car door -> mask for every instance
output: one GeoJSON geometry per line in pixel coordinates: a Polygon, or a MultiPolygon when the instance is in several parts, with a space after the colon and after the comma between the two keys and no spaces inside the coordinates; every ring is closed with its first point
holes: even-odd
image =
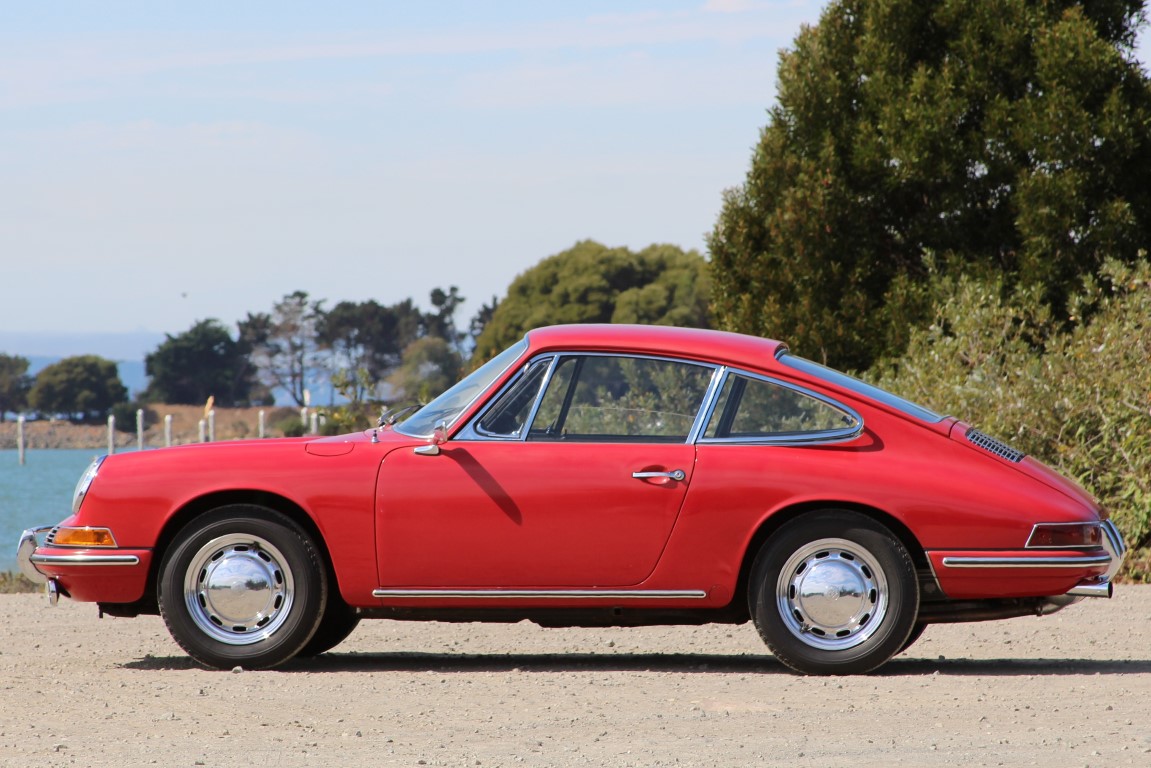
{"type": "Polygon", "coordinates": [[[579,588],[632,586],[640,583],[654,570],[674,524],[693,473],[695,450],[691,441],[699,425],[699,413],[714,372],[709,366],[639,356],[554,354],[530,362],[481,414],[441,446],[438,455],[422,455],[404,447],[386,455],[379,475],[377,535],[381,586],[391,587],[502,587],[579,588]]]}

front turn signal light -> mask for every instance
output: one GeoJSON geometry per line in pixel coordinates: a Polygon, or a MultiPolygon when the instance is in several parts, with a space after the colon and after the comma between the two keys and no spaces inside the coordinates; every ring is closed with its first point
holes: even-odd
{"type": "Polygon", "coordinates": [[[1038,548],[1089,548],[1103,546],[1103,535],[1101,523],[1049,523],[1035,525],[1026,545],[1027,549],[1038,548]]]}
{"type": "Polygon", "coordinates": [[[111,531],[106,528],[78,527],[60,527],[53,533],[51,543],[56,546],[85,547],[116,547],[117,545],[111,531]]]}

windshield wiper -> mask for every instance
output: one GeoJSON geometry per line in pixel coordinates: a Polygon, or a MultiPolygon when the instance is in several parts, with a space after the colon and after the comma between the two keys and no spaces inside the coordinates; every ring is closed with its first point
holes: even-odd
{"type": "Polygon", "coordinates": [[[425,403],[414,403],[398,409],[386,409],[382,411],[377,423],[378,427],[392,426],[403,416],[417,409],[424,407],[425,403]]]}

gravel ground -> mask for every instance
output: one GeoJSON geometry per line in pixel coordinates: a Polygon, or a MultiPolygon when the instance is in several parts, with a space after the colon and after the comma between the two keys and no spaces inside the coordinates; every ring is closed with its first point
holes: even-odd
{"type": "Polygon", "coordinates": [[[203,670],[184,657],[157,617],[97,620],[94,606],[63,601],[53,610],[40,595],[0,595],[0,766],[78,766],[513,766],[784,766],[1151,766],[1151,586],[1121,586],[1113,600],[1089,599],[1052,617],[933,627],[909,651],[871,676],[807,679],[790,674],[768,654],[751,626],[559,630],[517,625],[364,622],[347,642],[322,657],[269,672],[203,670]]]}

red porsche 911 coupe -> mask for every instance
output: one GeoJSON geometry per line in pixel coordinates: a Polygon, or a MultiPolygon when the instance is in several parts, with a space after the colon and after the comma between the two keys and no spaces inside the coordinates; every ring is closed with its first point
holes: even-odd
{"type": "Polygon", "coordinates": [[[403,421],[383,417],[378,428],[342,436],[220,442],[112,455],[94,461],[76,487],[72,514],[57,525],[24,532],[17,557],[24,574],[46,584],[50,597],[96,602],[102,614],[125,617],[158,612],[187,654],[209,667],[265,668],[325,652],[344,640],[362,618],[513,622],[527,619],[548,627],[752,622],[776,658],[801,674],[847,674],[871,671],[912,644],[928,624],[1048,614],[1087,597],[1109,597],[1126,548],[1105,510],[1077,485],[985,433],[795,355],[781,342],[717,331],[624,325],[571,325],[537,329],[403,421]]]}

